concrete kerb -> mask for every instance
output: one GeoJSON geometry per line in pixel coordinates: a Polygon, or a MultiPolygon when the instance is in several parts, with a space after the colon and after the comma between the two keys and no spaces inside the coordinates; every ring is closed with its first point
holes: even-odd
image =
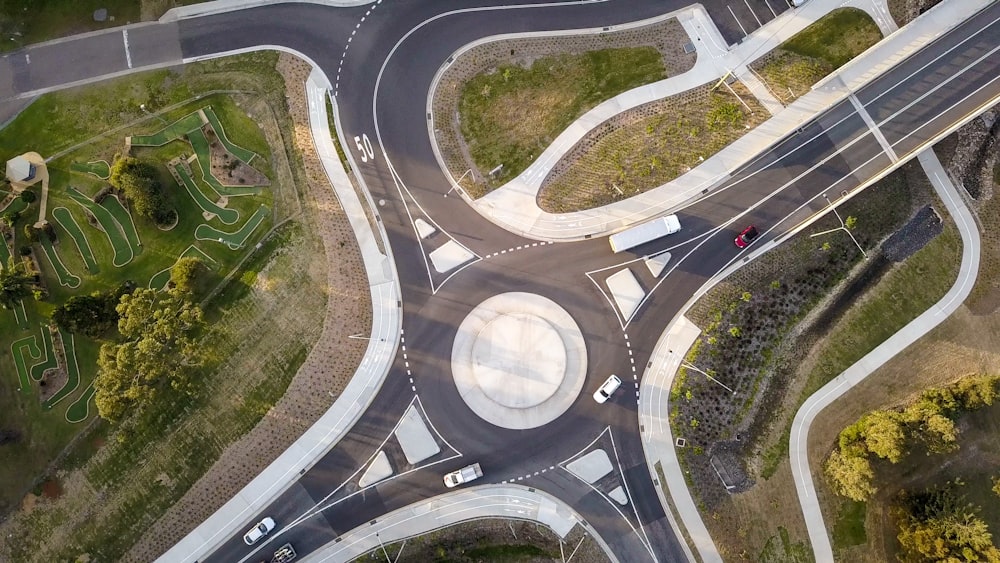
{"type": "Polygon", "coordinates": [[[789,453],[793,477],[815,557],[819,561],[833,561],[833,553],[814,485],[808,455],[808,438],[810,426],[819,413],[885,363],[949,317],[956,310],[960,307],[971,291],[977,278],[980,258],[980,238],[976,221],[942,167],[932,149],[926,149],[918,157],[934,187],[959,229],[963,242],[962,259],[957,280],[942,299],[808,398],[796,414],[792,428],[789,453]]]}
{"type": "Polygon", "coordinates": [[[432,501],[413,504],[383,516],[370,523],[346,533],[320,550],[310,555],[306,560],[314,563],[341,562],[351,561],[386,544],[400,541],[463,522],[493,518],[515,519],[538,522],[548,527],[563,539],[576,524],[582,525],[614,563],[618,561],[607,544],[586,521],[556,498],[547,493],[519,485],[508,484],[471,487],[436,497],[432,501]]]}
{"type": "MultiPolygon", "coordinates": [[[[302,54],[289,51],[312,64],[314,70],[306,87],[310,108],[310,125],[318,153],[337,196],[355,231],[369,280],[373,310],[373,323],[368,348],[355,374],[339,398],[324,415],[270,465],[216,512],[158,559],[163,562],[194,561],[215,549],[219,544],[244,527],[251,516],[268,505],[337,443],[371,403],[389,371],[398,344],[401,324],[400,291],[393,261],[379,251],[371,228],[358,198],[336,154],[327,124],[326,107],[323,99],[329,83],[315,64],[302,54]]],[[[388,252],[389,246],[384,230],[379,231],[388,252]]]]}
{"type": "Polygon", "coordinates": [[[381,0],[214,0],[216,1],[173,8],[164,13],[158,21],[164,23],[186,19],[242,10],[257,7],[281,3],[308,3],[345,8],[362,6],[383,1],[381,0]]]}

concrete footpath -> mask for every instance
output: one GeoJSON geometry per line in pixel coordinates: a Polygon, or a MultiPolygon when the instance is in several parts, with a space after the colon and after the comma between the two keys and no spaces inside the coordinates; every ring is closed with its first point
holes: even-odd
{"type": "MultiPolygon", "coordinates": [[[[642,441],[650,474],[658,480],[656,465],[660,465],[671,498],[692,543],[704,563],[721,563],[722,559],[702,519],[688,487],[675,450],[675,442],[669,422],[669,396],[674,377],[689,349],[697,339],[701,332],[700,328],[683,316],[683,310],[674,320],[657,343],[651,356],[649,365],[642,377],[639,404],[639,419],[642,441]]],[[[662,487],[663,483],[657,483],[656,490],[678,538],[683,538],[662,487]]],[[[684,545],[690,561],[696,560],[690,552],[690,548],[685,540],[684,545]]]]}
{"type": "MultiPolygon", "coordinates": [[[[854,5],[869,12],[884,31],[896,29],[882,3],[833,0],[811,0],[802,7],[786,11],[731,49],[725,46],[716,27],[700,5],[674,13],[690,36],[699,56],[695,67],[686,73],[628,91],[594,108],[568,127],[532,165],[515,179],[470,204],[485,217],[504,228],[531,238],[553,241],[579,240],[589,236],[605,234],[684,206],[689,201],[713,190],[729,178],[732,172],[822,112],[845,99],[848,95],[988,4],[991,0],[949,0],[947,8],[930,10],[904,28],[893,32],[885,39],[816,85],[813,90],[779,111],[768,120],[682,176],[655,189],[607,206],[573,213],[553,214],[542,211],[537,204],[537,195],[542,182],[553,166],[595,126],[620,112],[718,79],[731,72],[748,83],[755,94],[763,95],[747,65],[768,52],[830,11],[845,5],[854,5]]],[[[598,33],[604,29],[579,31],[583,33],[598,33]]],[[[763,99],[767,107],[773,107],[766,95],[763,99]]]]}
{"type": "Polygon", "coordinates": [[[380,4],[383,0],[214,0],[214,1],[172,8],[159,18],[159,22],[171,22],[184,19],[212,15],[222,13],[242,10],[256,7],[281,3],[306,3],[319,4],[334,7],[355,7],[370,4],[380,4]]]}
{"type": "MultiPolygon", "coordinates": [[[[401,324],[401,310],[398,305],[401,293],[386,235],[380,224],[377,234],[371,227],[362,204],[336,154],[328,127],[325,99],[330,84],[320,71],[314,70],[306,86],[310,108],[310,124],[316,148],[340,203],[344,208],[358,241],[370,287],[373,310],[373,323],[367,350],[355,374],[341,395],[324,415],[270,465],[234,497],[157,560],[164,563],[191,562],[210,554],[220,543],[240,533],[251,524],[250,519],[281,494],[347,433],[374,398],[388,373],[396,353],[401,324]],[[380,251],[376,236],[385,241],[386,255],[380,251]]],[[[377,210],[370,200],[366,203],[377,215],[377,210]]]]}
{"type": "Polygon", "coordinates": [[[918,156],[919,161],[958,228],[964,243],[959,273],[955,283],[942,299],[808,398],[796,414],[791,431],[789,451],[793,477],[816,561],[833,561],[833,551],[813,481],[808,455],[808,439],[810,426],[820,412],[892,358],[942,322],[960,307],[971,291],[976,280],[980,261],[980,238],[976,222],[958,191],[945,172],[932,149],[928,148],[918,156]]]}
{"type": "Polygon", "coordinates": [[[342,535],[338,542],[330,544],[305,558],[309,562],[346,562],[385,545],[466,521],[495,517],[535,521],[547,526],[562,538],[578,523],[582,524],[613,561],[617,562],[610,549],[581,517],[556,498],[546,493],[523,486],[508,484],[464,488],[459,491],[439,496],[430,501],[418,503],[395,511],[342,535]]]}

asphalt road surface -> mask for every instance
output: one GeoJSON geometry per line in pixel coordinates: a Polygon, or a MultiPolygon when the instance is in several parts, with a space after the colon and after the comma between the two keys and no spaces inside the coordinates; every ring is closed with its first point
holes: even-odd
{"type": "MultiPolygon", "coordinates": [[[[341,442],[263,513],[276,519],[280,531],[254,548],[259,556],[290,540],[302,555],[389,511],[444,492],[441,474],[476,460],[488,472],[483,481],[497,482],[530,476],[519,483],[547,491],[571,505],[599,532],[621,561],[679,561],[685,558],[659,503],[645,463],[637,422],[636,385],[628,374],[641,374],[665,325],[701,285],[741,257],[732,240],[744,226],[756,223],[765,234],[755,245],[781,238],[787,231],[837,197],[881,173],[895,161],[909,158],[920,144],[966,118],[999,93],[1000,5],[996,4],[877,79],[738,170],[724,186],[679,212],[683,232],[620,254],[612,254],[605,238],[529,248],[479,260],[449,278],[428,271],[410,215],[422,213],[480,257],[533,242],[505,231],[478,215],[458,197],[443,197],[451,185],[435,164],[426,127],[426,94],[434,73],[455,50],[474,39],[499,33],[601,26],[637,20],[682,7],[678,1],[613,1],[471,10],[489,2],[385,2],[361,21],[368,8],[333,9],[311,4],[284,4],[160,25],[141,26],[33,48],[0,57],[0,99],[148,66],[172,65],[188,58],[267,44],[297,50],[317,63],[334,83],[346,139],[368,135],[376,155],[357,169],[375,199],[387,201],[379,210],[395,254],[403,295],[403,329],[415,394],[400,356],[370,408],[341,442]],[[473,307],[491,295],[512,291],[532,292],[554,300],[571,314],[587,339],[588,373],[584,390],[565,415],[542,427],[519,431],[500,429],[475,416],[460,398],[450,373],[451,348],[457,327],[473,307]],[[359,472],[380,448],[399,459],[399,446],[390,433],[405,411],[415,400],[439,434],[442,452],[392,479],[363,490],[357,484],[359,472]],[[615,469],[598,488],[626,484],[631,502],[622,508],[558,466],[561,462],[596,446],[615,453],[615,469]],[[625,327],[606,298],[601,271],[611,272],[629,266],[651,295],[625,327]],[[667,277],[656,281],[633,259],[669,249],[674,257],[667,277]],[[625,385],[606,405],[598,405],[588,396],[610,372],[624,375],[625,385]]],[[[252,552],[235,535],[207,561],[240,561],[252,552]]],[[[708,6],[713,16],[729,8],[722,3],[708,6]]]]}

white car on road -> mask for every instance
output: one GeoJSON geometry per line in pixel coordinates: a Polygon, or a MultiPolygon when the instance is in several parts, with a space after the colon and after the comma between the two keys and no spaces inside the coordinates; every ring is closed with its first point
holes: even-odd
{"type": "Polygon", "coordinates": [[[616,375],[612,374],[593,395],[595,401],[600,404],[604,404],[621,385],[621,380],[616,375]]]}
{"type": "Polygon", "coordinates": [[[271,517],[266,517],[248,531],[246,533],[243,538],[245,543],[248,545],[253,545],[276,527],[275,522],[271,517]]]}

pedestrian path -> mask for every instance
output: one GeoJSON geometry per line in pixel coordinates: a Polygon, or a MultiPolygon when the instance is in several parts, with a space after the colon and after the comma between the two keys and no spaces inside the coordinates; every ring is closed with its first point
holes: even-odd
{"type": "Polygon", "coordinates": [[[471,203],[478,212],[501,227],[531,238],[553,241],[579,240],[589,236],[604,234],[676,209],[720,185],[738,168],[818,114],[846,98],[851,93],[986,5],[991,0],[950,0],[947,10],[931,10],[904,28],[897,30],[883,1],[841,0],[810,0],[801,7],[787,11],[763,26],[735,47],[729,48],[705,10],[699,6],[673,12],[690,36],[698,54],[694,67],[686,73],[626,92],[599,105],[570,125],[534,163],[514,180],[471,203]],[[537,198],[542,182],[556,164],[594,127],[620,112],[721,78],[730,73],[742,79],[774,116],[686,174],[660,187],[619,202],[590,210],[558,214],[548,213],[538,207],[537,198]],[[830,11],[843,6],[853,6],[868,12],[888,37],[816,85],[813,90],[782,109],[747,66],[830,11]]]}
{"type": "Polygon", "coordinates": [[[382,516],[367,525],[352,530],[313,554],[311,560],[335,563],[352,561],[385,545],[470,520],[497,517],[536,521],[549,527],[560,537],[565,537],[578,522],[584,526],[607,554],[611,550],[582,518],[555,497],[525,486],[508,485],[474,486],[436,497],[432,501],[417,503],[382,516]]]}
{"type": "Polygon", "coordinates": [[[808,398],[796,414],[791,431],[789,454],[796,489],[816,561],[834,561],[833,552],[813,481],[808,455],[808,438],[811,425],[820,412],[895,356],[945,320],[962,305],[974,286],[978,273],[980,258],[980,238],[976,222],[958,191],[944,170],[932,149],[928,147],[917,158],[958,228],[963,242],[962,260],[955,284],[938,302],[808,398]]]}
{"type": "MultiPolygon", "coordinates": [[[[330,134],[327,118],[325,100],[330,84],[320,70],[314,69],[306,85],[310,114],[310,126],[315,146],[339,203],[343,207],[357,239],[370,288],[373,311],[373,321],[368,348],[354,376],[328,411],[294,443],[235,496],[158,559],[160,563],[192,562],[203,558],[214,551],[221,543],[241,533],[252,516],[267,506],[296,481],[302,472],[308,469],[337,443],[347,433],[374,398],[388,373],[396,351],[401,326],[400,291],[394,262],[389,250],[383,255],[376,239],[387,237],[378,220],[379,232],[374,231],[366,216],[364,208],[337,155],[330,134]]],[[[366,205],[377,213],[375,205],[369,200],[366,205]]]]}
{"type": "Polygon", "coordinates": [[[171,22],[186,19],[242,10],[267,5],[282,3],[308,3],[319,4],[334,7],[348,8],[383,2],[381,0],[214,0],[214,1],[173,8],[167,11],[158,21],[163,22],[171,22]]]}

